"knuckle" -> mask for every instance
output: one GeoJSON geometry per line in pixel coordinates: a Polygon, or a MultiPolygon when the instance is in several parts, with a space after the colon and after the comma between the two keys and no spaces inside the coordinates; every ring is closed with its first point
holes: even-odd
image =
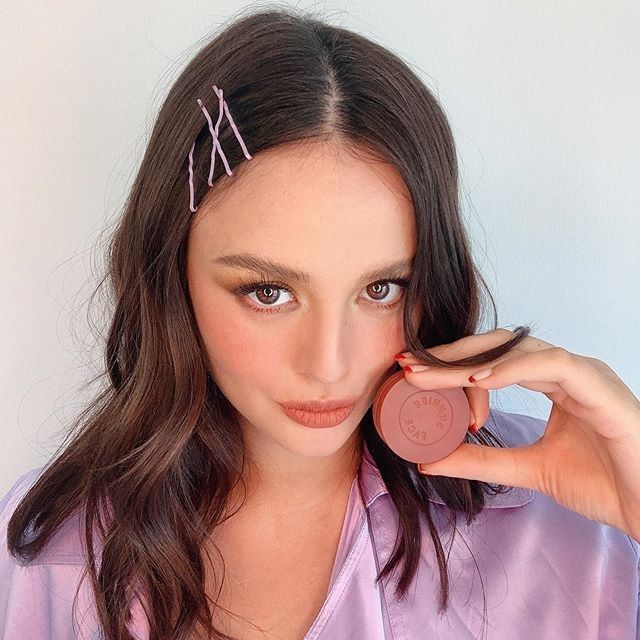
{"type": "Polygon", "coordinates": [[[557,362],[563,364],[570,363],[573,359],[573,354],[563,347],[559,346],[555,346],[549,349],[550,353],[549,355],[557,362]]]}

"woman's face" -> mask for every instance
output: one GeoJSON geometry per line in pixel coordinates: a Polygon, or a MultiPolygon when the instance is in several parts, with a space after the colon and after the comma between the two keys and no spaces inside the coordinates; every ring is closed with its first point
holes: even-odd
{"type": "Polygon", "coordinates": [[[402,318],[405,290],[387,279],[409,277],[415,249],[415,223],[411,199],[399,174],[392,165],[360,160],[330,144],[315,142],[289,144],[261,153],[244,162],[241,172],[231,177],[222,176],[229,189],[214,203],[215,184],[197,210],[188,240],[187,275],[193,307],[215,381],[235,409],[245,434],[262,447],[279,448],[302,457],[322,457],[337,452],[353,437],[381,382],[394,362],[394,354],[405,349],[402,318]],[[335,427],[319,429],[302,426],[286,415],[278,402],[341,399],[357,397],[355,408],[345,421],[335,427]],[[275,263],[308,276],[308,280],[235,266],[232,257],[240,254],[275,263]],[[366,276],[396,262],[406,265],[371,276],[366,276]]]}

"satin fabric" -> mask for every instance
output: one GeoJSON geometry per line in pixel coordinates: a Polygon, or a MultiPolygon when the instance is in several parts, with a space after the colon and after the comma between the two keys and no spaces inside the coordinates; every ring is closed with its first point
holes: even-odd
{"type": "MultiPolygon", "coordinates": [[[[640,640],[639,597],[639,543],[616,529],[582,517],[538,492],[513,486],[508,493],[486,497],[486,507],[470,525],[458,514],[455,537],[449,520],[454,516],[434,492],[428,500],[449,561],[450,599],[448,610],[439,615],[440,578],[432,540],[425,520],[421,519],[421,554],[418,570],[404,600],[395,596],[394,587],[403,564],[387,580],[375,585],[375,578],[393,551],[399,516],[379,472],[365,444],[361,467],[353,481],[326,600],[303,640],[472,640],[578,639],[583,640],[640,640]]],[[[88,578],[83,575],[86,557],[79,518],[68,520],[33,565],[23,566],[7,553],[6,524],[15,506],[43,469],[39,466],[20,476],[0,502],[0,639],[5,640],[95,640],[103,637],[99,631],[88,578]],[[71,608],[78,585],[78,603],[75,620],[71,608]]],[[[544,432],[545,420],[492,409],[487,423],[509,446],[521,446],[536,441],[544,432]]],[[[149,631],[140,601],[134,600],[130,630],[137,640],[148,640],[149,631]]]]}

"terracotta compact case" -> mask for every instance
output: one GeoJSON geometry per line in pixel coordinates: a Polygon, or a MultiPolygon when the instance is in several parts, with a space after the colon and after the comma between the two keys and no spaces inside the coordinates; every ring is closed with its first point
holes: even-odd
{"type": "Polygon", "coordinates": [[[426,390],[415,386],[408,382],[403,371],[398,371],[385,380],[376,393],[372,408],[373,419],[377,432],[385,443],[400,457],[410,462],[419,463],[430,463],[445,457],[458,447],[465,438],[471,418],[470,408],[466,394],[462,388],[453,388],[426,390]]]}

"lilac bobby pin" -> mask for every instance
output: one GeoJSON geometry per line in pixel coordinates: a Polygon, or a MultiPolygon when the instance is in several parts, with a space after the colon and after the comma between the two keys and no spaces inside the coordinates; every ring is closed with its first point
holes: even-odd
{"type": "Polygon", "coordinates": [[[218,94],[228,120],[241,147],[246,158],[248,159],[252,159],[252,157],[248,151],[246,146],[241,136],[228,108],[228,104],[223,99],[223,93],[222,89],[219,89],[219,95],[217,86],[213,85],[214,91],[218,94]]]}
{"type": "MultiPolygon", "coordinates": [[[[214,85],[213,88],[219,99],[219,112],[217,121],[215,127],[207,110],[202,101],[198,97],[197,101],[207,120],[208,124],[213,140],[211,156],[211,162],[208,180],[209,186],[213,186],[213,176],[215,165],[215,150],[218,149],[222,158],[227,174],[232,177],[233,172],[229,166],[227,159],[220,145],[218,138],[219,127],[222,117],[224,111],[235,135],[247,159],[252,159],[234,121],[233,120],[223,95],[223,90],[214,85]]],[[[195,148],[195,140],[189,154],[189,176],[190,198],[190,209],[193,213],[198,210],[194,205],[193,164],[193,152],[195,148]]]]}
{"type": "MultiPolygon", "coordinates": [[[[217,141],[219,130],[219,126],[221,122],[223,114],[223,101],[222,90],[219,96],[219,112],[217,121],[214,130],[214,136],[217,141]]],[[[212,182],[215,165],[215,147],[212,146],[211,162],[208,182],[209,186],[213,186],[212,182]]],[[[228,163],[218,143],[221,154],[224,158],[225,169],[228,175],[233,175],[232,170],[228,168],[228,163]]]]}
{"type": "Polygon", "coordinates": [[[197,207],[194,207],[194,196],[193,173],[193,154],[195,146],[195,141],[191,147],[189,154],[189,175],[190,197],[190,210],[193,212],[197,211],[197,207]]]}
{"type": "Polygon", "coordinates": [[[211,163],[208,182],[209,186],[213,186],[212,179],[215,163],[215,150],[218,149],[223,160],[227,174],[231,176],[233,173],[229,166],[228,162],[218,140],[218,130],[223,112],[222,104],[220,104],[218,119],[214,129],[214,127],[210,115],[200,99],[198,97],[197,101],[206,117],[213,141],[211,156],[211,163]]]}

